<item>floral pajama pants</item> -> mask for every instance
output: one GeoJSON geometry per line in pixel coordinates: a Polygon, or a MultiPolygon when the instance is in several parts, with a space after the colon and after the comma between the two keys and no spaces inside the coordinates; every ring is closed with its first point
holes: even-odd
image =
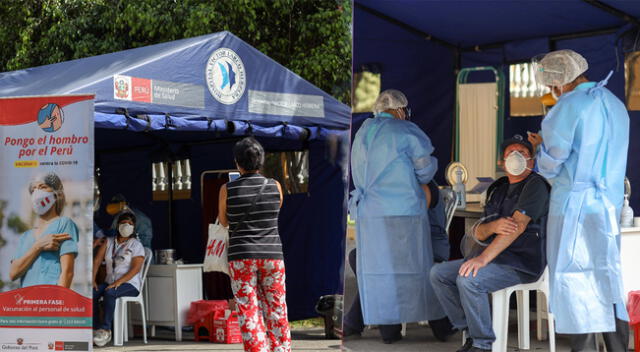
{"type": "Polygon", "coordinates": [[[235,300],[240,313],[239,320],[245,352],[291,352],[291,341],[285,297],[285,269],[283,260],[265,259],[232,260],[229,264],[232,288],[235,300]]]}

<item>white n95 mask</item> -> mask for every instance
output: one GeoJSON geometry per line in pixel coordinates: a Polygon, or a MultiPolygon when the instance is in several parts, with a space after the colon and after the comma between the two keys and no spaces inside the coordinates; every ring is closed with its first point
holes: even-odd
{"type": "Polygon", "coordinates": [[[124,223],[119,225],[118,230],[119,234],[123,237],[127,238],[129,237],[133,234],[134,230],[134,226],[130,224],[124,223]]]}
{"type": "Polygon", "coordinates": [[[55,204],[56,200],[54,192],[50,192],[39,189],[35,189],[31,195],[31,197],[33,208],[36,214],[42,215],[48,212],[55,204]]]}
{"type": "Polygon", "coordinates": [[[509,154],[505,160],[505,168],[508,173],[514,176],[518,176],[525,172],[528,168],[527,167],[527,162],[531,158],[527,158],[518,151],[514,151],[509,154]]]}

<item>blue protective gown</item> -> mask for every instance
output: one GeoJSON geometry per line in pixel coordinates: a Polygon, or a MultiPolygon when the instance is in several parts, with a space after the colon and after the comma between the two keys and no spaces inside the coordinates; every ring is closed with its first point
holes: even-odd
{"type": "Polygon", "coordinates": [[[572,91],[562,95],[543,121],[541,134],[543,142],[538,149],[537,160],[539,172],[552,182],[547,238],[547,253],[550,277],[550,310],[555,315],[557,332],[571,334],[615,331],[614,315],[623,320],[629,320],[625,309],[620,268],[620,233],[618,223],[622,207],[629,135],[629,117],[624,104],[607,89],[605,80],[599,83],[590,82],[580,84],[572,91]]]}
{"type": "Polygon", "coordinates": [[[434,149],[429,139],[421,129],[411,122],[395,119],[389,113],[381,113],[374,118],[365,121],[354,138],[351,157],[352,176],[355,187],[349,204],[350,214],[356,218],[357,276],[365,324],[391,324],[444,318],[444,314],[439,306],[430,285],[428,274],[433,263],[433,256],[425,196],[419,184],[427,184],[433,177],[437,169],[437,160],[431,155],[434,149]]]}

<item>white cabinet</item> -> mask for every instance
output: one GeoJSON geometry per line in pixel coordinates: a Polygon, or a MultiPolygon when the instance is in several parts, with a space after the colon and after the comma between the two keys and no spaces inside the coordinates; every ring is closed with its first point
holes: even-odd
{"type": "Polygon", "coordinates": [[[631,228],[621,228],[621,268],[625,298],[625,302],[628,297],[628,292],[635,290],[640,290],[640,257],[638,254],[640,251],[640,228],[636,227],[631,228]]]}
{"type": "Polygon", "coordinates": [[[202,280],[202,264],[159,264],[150,266],[145,287],[145,301],[147,305],[147,325],[151,325],[151,335],[155,336],[155,326],[170,326],[175,328],[176,341],[182,341],[182,327],[187,325],[186,318],[191,302],[201,300],[203,291],[202,280]]]}

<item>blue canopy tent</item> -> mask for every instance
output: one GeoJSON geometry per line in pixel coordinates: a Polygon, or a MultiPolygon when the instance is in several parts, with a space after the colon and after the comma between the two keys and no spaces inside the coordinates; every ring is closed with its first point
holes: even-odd
{"type": "MultiPolygon", "coordinates": [[[[280,218],[280,228],[287,271],[287,297],[291,321],[316,316],[314,306],[320,296],[341,292],[346,219],[344,210],[347,174],[350,108],[335,99],[228,32],[207,35],[12,72],[0,73],[0,96],[54,95],[84,93],[95,93],[96,166],[100,167],[103,200],[122,192],[133,205],[151,217],[154,229],[153,248],[175,248],[179,256],[189,263],[202,262],[204,251],[199,177],[204,170],[235,168],[231,150],[234,142],[243,136],[252,135],[259,139],[268,151],[309,150],[309,188],[307,193],[286,195],[280,218]],[[191,199],[152,203],[151,175],[152,162],[186,157],[191,160],[193,184],[191,199]]],[[[105,227],[111,220],[104,217],[97,219],[105,227]]]]}
{"type": "MultiPolygon", "coordinates": [[[[559,49],[572,49],[582,54],[589,63],[588,78],[597,81],[604,79],[610,70],[615,71],[608,84],[609,89],[624,101],[624,53],[637,49],[637,31],[640,24],[640,3],[635,1],[594,0],[536,1],[481,0],[471,1],[356,0],[354,8],[354,30],[353,67],[357,72],[364,66],[378,68],[382,77],[382,89],[395,88],[402,90],[408,97],[413,113],[412,119],[431,137],[436,149],[435,155],[441,166],[437,178],[442,184],[444,167],[452,160],[455,116],[455,86],[456,74],[460,69],[479,66],[493,66],[501,70],[509,80],[509,64],[528,61],[536,55],[559,49]]],[[[504,136],[538,130],[542,117],[509,117],[508,99],[505,100],[504,136]]],[[[640,174],[632,158],[640,152],[640,141],[630,138],[628,175],[632,185],[640,184],[640,174]]],[[[640,132],[640,111],[630,111],[632,135],[640,132]]],[[[363,119],[371,114],[355,114],[351,133],[356,131],[363,119]]],[[[632,191],[631,202],[633,207],[640,210],[640,194],[632,191]]],[[[476,74],[475,79],[483,81],[482,74],[476,74]]],[[[502,93],[508,97],[508,90],[502,93]]]]}

